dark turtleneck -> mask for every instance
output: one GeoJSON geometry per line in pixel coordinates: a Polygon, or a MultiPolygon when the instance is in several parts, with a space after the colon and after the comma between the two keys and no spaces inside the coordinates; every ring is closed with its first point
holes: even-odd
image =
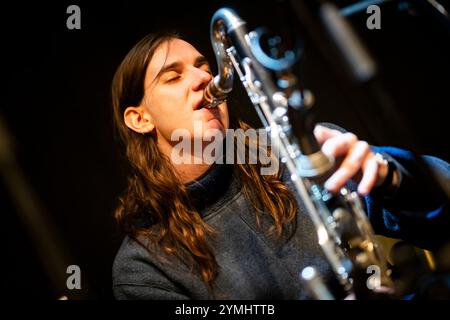
{"type": "Polygon", "coordinates": [[[221,204],[227,201],[239,191],[240,187],[239,179],[237,179],[237,174],[238,174],[232,165],[222,164],[213,164],[209,170],[201,176],[186,185],[189,195],[193,205],[200,213],[204,217],[207,211],[212,211],[213,207],[220,207],[221,204]]]}

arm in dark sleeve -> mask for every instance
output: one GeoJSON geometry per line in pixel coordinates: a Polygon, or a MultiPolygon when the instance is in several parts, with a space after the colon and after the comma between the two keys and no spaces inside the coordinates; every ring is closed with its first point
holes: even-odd
{"type": "MultiPolygon", "coordinates": [[[[383,190],[376,188],[365,198],[368,215],[376,233],[390,237],[403,239],[423,248],[436,249],[450,240],[450,215],[447,201],[436,194],[423,180],[419,179],[419,168],[410,152],[395,147],[373,147],[373,152],[378,152],[390,159],[400,174],[400,180],[398,186],[393,190],[383,190]]],[[[450,165],[441,159],[429,156],[423,156],[425,163],[438,175],[445,181],[450,181],[450,165]]]]}

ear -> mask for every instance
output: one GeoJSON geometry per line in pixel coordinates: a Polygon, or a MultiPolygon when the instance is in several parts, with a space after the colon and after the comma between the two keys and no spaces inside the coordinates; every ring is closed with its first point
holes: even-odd
{"type": "Polygon", "coordinates": [[[127,107],[124,113],[124,119],[125,123],[129,128],[138,133],[144,134],[149,133],[153,131],[155,127],[152,120],[151,115],[141,106],[137,107],[127,107]]]}

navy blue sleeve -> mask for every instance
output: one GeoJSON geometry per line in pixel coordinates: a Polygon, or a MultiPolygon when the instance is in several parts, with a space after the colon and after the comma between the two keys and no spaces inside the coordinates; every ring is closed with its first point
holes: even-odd
{"type": "MultiPolygon", "coordinates": [[[[376,187],[365,199],[368,215],[376,233],[385,236],[402,239],[423,248],[434,250],[450,241],[450,217],[448,201],[443,197],[439,197],[430,185],[419,178],[419,168],[411,152],[392,147],[373,147],[373,152],[379,152],[390,158],[400,172],[400,183],[394,191],[387,192],[376,187]]],[[[450,165],[441,159],[429,156],[422,156],[425,162],[440,179],[446,183],[450,183],[450,165]]]]}

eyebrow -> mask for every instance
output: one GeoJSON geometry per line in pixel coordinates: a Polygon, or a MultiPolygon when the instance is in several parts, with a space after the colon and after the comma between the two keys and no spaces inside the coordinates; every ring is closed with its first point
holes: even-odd
{"type": "Polygon", "coordinates": [[[209,66],[209,63],[207,59],[203,56],[198,56],[195,61],[194,64],[196,67],[201,66],[205,64],[209,66]]]}
{"type": "MultiPolygon", "coordinates": [[[[172,71],[179,69],[182,63],[178,61],[176,61],[163,67],[161,69],[158,73],[157,75],[152,82],[153,82],[162,76],[164,73],[172,71]]],[[[209,66],[208,60],[203,56],[199,56],[195,59],[194,64],[194,66],[197,67],[207,64],[209,66]]]]}

